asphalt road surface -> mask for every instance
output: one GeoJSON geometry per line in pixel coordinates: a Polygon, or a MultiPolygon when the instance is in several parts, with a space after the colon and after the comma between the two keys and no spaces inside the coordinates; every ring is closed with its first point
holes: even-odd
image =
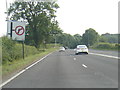
{"type": "MultiPolygon", "coordinates": [[[[27,70],[23,73],[14,79],[10,82],[3,86],[3,88],[118,88],[118,59],[110,57],[106,57],[92,54],[86,54],[76,55],[74,54],[74,50],[67,50],[64,52],[59,52],[57,51],[51,54],[35,65],[27,70]]],[[[93,53],[102,53],[98,51],[97,51],[93,51],[93,53]]],[[[118,54],[115,51],[114,55],[115,57],[115,53],[118,54]]],[[[92,50],[89,51],[92,52],[92,50]]],[[[107,54],[106,52],[105,54],[107,54]]],[[[111,53],[110,55],[112,55],[111,53]]]]}

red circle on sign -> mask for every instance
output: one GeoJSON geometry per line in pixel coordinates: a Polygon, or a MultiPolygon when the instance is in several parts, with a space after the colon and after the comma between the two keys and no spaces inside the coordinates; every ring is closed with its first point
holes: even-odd
{"type": "Polygon", "coordinates": [[[23,35],[24,33],[24,28],[21,26],[17,26],[15,29],[15,33],[18,35],[23,35]],[[22,32],[22,33],[21,34],[21,32],[22,32]]]}

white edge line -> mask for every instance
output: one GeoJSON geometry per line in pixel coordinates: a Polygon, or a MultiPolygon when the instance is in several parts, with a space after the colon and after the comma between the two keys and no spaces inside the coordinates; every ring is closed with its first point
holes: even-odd
{"type": "Polygon", "coordinates": [[[31,65],[26,68],[22,70],[18,73],[6,81],[4,83],[0,84],[0,88],[1,88],[8,83],[17,77],[21,74],[25,72],[25,71],[38,63],[43,60],[51,54],[53,53],[54,52],[50,53],[42,58],[31,65]]]}
{"type": "Polygon", "coordinates": [[[101,56],[107,57],[111,58],[120,59],[120,57],[112,56],[101,54],[93,53],[89,53],[89,54],[101,56]]]}
{"type": "Polygon", "coordinates": [[[84,64],[81,65],[86,68],[88,67],[84,64]]]}

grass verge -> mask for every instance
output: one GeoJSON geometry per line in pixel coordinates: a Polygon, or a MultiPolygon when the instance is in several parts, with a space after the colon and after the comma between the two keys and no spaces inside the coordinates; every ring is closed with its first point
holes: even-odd
{"type": "Polygon", "coordinates": [[[51,48],[49,49],[48,49],[45,51],[38,54],[32,55],[31,55],[27,57],[23,60],[24,59],[15,60],[12,62],[7,62],[6,64],[2,65],[1,69],[2,67],[2,76],[3,78],[6,77],[11,74],[15,72],[23,69],[36,61],[48,54],[58,49],[59,48],[51,48]]]}

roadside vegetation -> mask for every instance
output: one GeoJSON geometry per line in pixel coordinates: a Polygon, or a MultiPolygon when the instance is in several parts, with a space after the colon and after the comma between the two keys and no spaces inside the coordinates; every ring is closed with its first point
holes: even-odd
{"type": "Polygon", "coordinates": [[[100,36],[99,37],[98,43],[97,41],[93,46],[92,44],[91,48],[95,49],[104,50],[109,50],[120,51],[120,40],[119,42],[120,38],[120,34],[112,34],[107,33],[103,34],[100,36]]]}
{"type": "Polygon", "coordinates": [[[45,51],[34,55],[30,55],[27,57],[24,58],[26,59],[21,59],[23,58],[15,60],[11,62],[6,62],[8,63],[3,64],[2,69],[2,76],[5,77],[13,73],[21,70],[33,63],[41,58],[46,55],[56,50],[57,50],[57,46],[56,48],[50,48],[45,51]]]}
{"type": "Polygon", "coordinates": [[[88,29],[84,31],[86,32],[82,34],[84,35],[77,34],[73,35],[72,35],[64,33],[61,34],[56,36],[57,38],[57,43],[59,43],[63,45],[64,46],[66,46],[70,48],[74,48],[72,49],[77,48],[75,47],[79,44],[84,44],[88,46],[89,48],[103,50],[113,50],[117,51],[120,50],[120,34],[112,34],[106,33],[101,35],[100,36],[98,32],[95,32],[97,31],[91,28],[88,29]]]}
{"type": "Polygon", "coordinates": [[[120,44],[115,43],[117,44],[113,43],[107,43],[99,42],[101,43],[97,43],[90,47],[90,48],[94,49],[105,50],[111,50],[116,51],[120,50],[120,44]]]}
{"type": "Polygon", "coordinates": [[[26,38],[24,43],[25,45],[25,51],[24,56],[25,54],[25,59],[23,59],[22,50],[22,42],[16,41],[14,41],[10,39],[6,36],[1,37],[2,41],[2,62],[1,61],[2,65],[0,66],[0,70],[2,67],[2,75],[5,76],[10,74],[11,73],[15,72],[15,71],[23,68],[37,60],[49,53],[55,51],[59,46],[57,43],[55,46],[55,38],[56,34],[61,34],[62,32],[62,31],[59,27],[59,25],[56,19],[55,11],[56,13],[56,11],[59,7],[57,3],[54,0],[50,2],[37,2],[39,1],[33,2],[16,2],[18,1],[13,2],[8,10],[8,15],[10,16],[10,20],[15,21],[26,21],[27,25],[26,27],[25,38],[26,38]],[[50,39],[53,38],[52,40],[50,39]],[[54,43],[51,43],[52,42],[54,43]]]}
{"type": "Polygon", "coordinates": [[[22,52],[22,43],[11,40],[4,36],[3,38],[2,36],[2,75],[5,76],[11,74],[11,73],[24,68],[37,60],[38,60],[42,57],[48,54],[49,53],[54,51],[58,49],[59,45],[57,44],[55,49],[54,47],[56,46],[53,44],[46,44],[46,48],[45,49],[43,45],[42,44],[41,48],[38,49],[33,46],[25,45],[25,52],[24,50],[25,54],[24,52],[25,56],[25,59],[23,59],[22,52]]]}

